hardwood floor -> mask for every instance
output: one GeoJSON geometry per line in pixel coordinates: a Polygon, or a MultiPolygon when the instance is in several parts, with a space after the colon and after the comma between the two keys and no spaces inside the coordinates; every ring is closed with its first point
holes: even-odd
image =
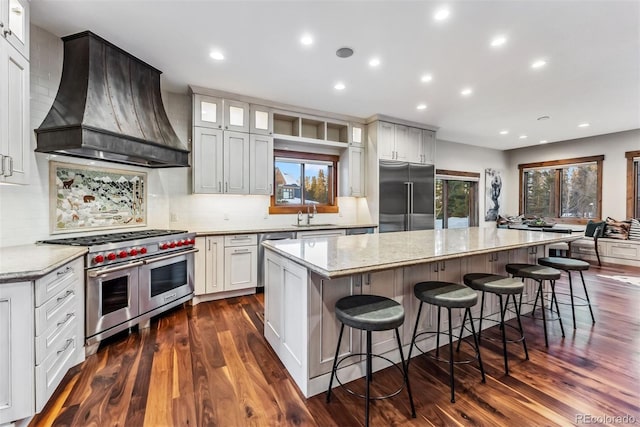
{"type": "MultiPolygon", "coordinates": [[[[326,404],[324,393],[305,400],[263,337],[263,295],[259,294],[177,309],[153,321],[150,329],[112,339],[82,365],[69,373],[44,410],[32,421],[31,426],[207,426],[284,425],[363,426],[364,401],[336,388],[330,404],[326,404]]],[[[406,393],[371,404],[371,425],[460,426],[464,425],[507,426],[573,425],[590,422],[602,425],[625,424],[627,420],[613,417],[632,417],[640,425],[640,287],[597,275],[640,275],[640,269],[593,267],[585,274],[597,322],[593,326],[586,307],[577,308],[577,330],[572,328],[570,306],[561,306],[567,336],[563,340],[557,322],[549,323],[549,349],[545,348],[541,322],[528,318],[523,320],[531,360],[524,361],[521,345],[509,344],[510,376],[504,376],[501,343],[483,339],[482,355],[487,375],[486,384],[481,383],[479,371],[474,364],[456,366],[456,404],[449,403],[448,365],[434,362],[424,355],[411,360],[410,375],[417,414],[417,419],[411,419],[406,393]]],[[[378,392],[397,384],[397,371],[391,368],[374,374],[374,391],[378,392]]],[[[497,327],[488,331],[485,336],[500,336],[497,327]]],[[[564,275],[557,290],[567,287],[564,275]]],[[[356,388],[362,384],[360,380],[351,385],[356,388]]]]}

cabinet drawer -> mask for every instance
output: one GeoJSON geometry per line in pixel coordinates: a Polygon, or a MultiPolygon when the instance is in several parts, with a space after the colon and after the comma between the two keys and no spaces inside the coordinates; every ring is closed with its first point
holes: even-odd
{"type": "Polygon", "coordinates": [[[79,280],[84,273],[84,263],[82,258],[77,259],[77,260],[65,265],[41,278],[35,281],[35,304],[37,308],[43,304],[62,289],[68,286],[70,282],[79,280]]]}
{"type": "Polygon", "coordinates": [[[35,335],[39,336],[43,334],[48,330],[51,325],[55,326],[56,322],[65,317],[68,312],[77,310],[78,302],[76,287],[78,285],[76,281],[70,281],[67,285],[40,307],[35,308],[35,335]]]}
{"type": "Polygon", "coordinates": [[[56,348],[55,346],[40,365],[36,365],[35,371],[36,399],[36,412],[40,412],[67,372],[74,364],[76,351],[79,345],[81,339],[77,334],[72,322],[69,326],[70,335],[64,335],[56,348]]]}
{"type": "Polygon", "coordinates": [[[640,258],[640,246],[631,244],[621,243],[608,243],[607,248],[607,256],[611,257],[629,259],[634,259],[636,260],[640,258]]]}
{"type": "Polygon", "coordinates": [[[248,235],[243,235],[225,236],[224,243],[225,247],[257,245],[257,234],[246,234],[248,235]]]}
{"type": "Polygon", "coordinates": [[[571,245],[571,251],[574,253],[591,255],[595,255],[595,248],[592,244],[591,246],[585,245],[571,245]]]}
{"type": "Polygon", "coordinates": [[[73,310],[68,312],[66,310],[61,312],[61,318],[56,320],[46,332],[35,338],[35,364],[39,365],[53,353],[55,353],[64,346],[64,341],[72,335],[77,328],[79,320],[77,311],[75,309],[75,305],[72,305],[73,310]]]}

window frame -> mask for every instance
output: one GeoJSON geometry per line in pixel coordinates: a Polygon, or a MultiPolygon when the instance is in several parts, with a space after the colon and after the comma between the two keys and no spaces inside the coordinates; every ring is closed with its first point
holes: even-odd
{"type": "Polygon", "coordinates": [[[585,224],[590,220],[600,220],[602,216],[602,180],[603,172],[602,168],[605,157],[603,154],[598,156],[594,156],[575,158],[557,160],[528,163],[518,165],[519,173],[519,214],[524,215],[524,172],[529,169],[542,168],[551,168],[556,167],[556,174],[557,178],[555,184],[556,188],[554,202],[554,211],[556,216],[550,218],[559,223],[585,224]],[[563,167],[569,165],[578,165],[587,163],[596,163],[597,167],[597,208],[595,218],[584,218],[562,217],[558,216],[561,209],[561,180],[559,174],[563,167]]]}
{"type": "Polygon", "coordinates": [[[640,165],[640,150],[638,151],[631,151],[625,152],[625,157],[627,160],[627,177],[626,200],[626,208],[627,218],[635,218],[640,217],[640,206],[636,206],[637,200],[636,196],[640,185],[637,181],[640,165]]]}
{"type": "MultiPolygon", "coordinates": [[[[436,180],[450,181],[455,180],[474,183],[469,194],[469,227],[474,227],[479,226],[479,189],[480,173],[473,172],[457,171],[440,169],[436,169],[436,180]],[[452,178],[454,179],[448,179],[448,177],[452,178]]],[[[444,196],[447,192],[446,183],[443,187],[443,214],[443,229],[448,229],[448,219],[446,216],[446,211],[447,203],[444,196]]],[[[434,226],[437,219],[437,212],[434,216],[434,226]]]]}
{"type": "Polygon", "coordinates": [[[284,206],[276,205],[276,199],[275,166],[276,158],[286,158],[302,160],[332,162],[332,176],[328,178],[330,183],[330,187],[333,194],[333,204],[319,205],[315,205],[317,213],[339,213],[337,188],[338,174],[338,166],[339,156],[333,155],[283,150],[274,150],[273,159],[274,168],[273,181],[273,193],[270,198],[269,214],[295,214],[302,210],[303,214],[310,205],[292,205],[284,206]]]}

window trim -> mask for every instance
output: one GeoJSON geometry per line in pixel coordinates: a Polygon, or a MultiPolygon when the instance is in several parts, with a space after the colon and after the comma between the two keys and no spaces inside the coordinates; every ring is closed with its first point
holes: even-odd
{"type": "MultiPolygon", "coordinates": [[[[518,164],[519,174],[519,214],[524,215],[524,180],[523,178],[525,169],[548,168],[558,166],[576,165],[586,163],[596,163],[597,167],[597,211],[595,218],[576,218],[557,217],[551,218],[556,222],[563,223],[586,224],[589,219],[593,220],[602,218],[602,182],[603,172],[602,168],[605,157],[603,154],[598,156],[594,156],[546,161],[522,164],[518,164]]],[[[556,192],[557,196],[554,201],[554,212],[560,212],[561,195],[560,188],[560,180],[556,178],[556,192]]]]}
{"type": "MultiPolygon", "coordinates": [[[[448,181],[458,180],[473,183],[472,190],[469,194],[469,205],[470,210],[469,215],[469,227],[475,227],[479,225],[479,196],[478,198],[479,189],[480,173],[440,169],[436,169],[435,179],[438,179],[448,181]]],[[[448,218],[443,214],[443,229],[448,229],[448,218]]],[[[443,188],[443,193],[447,193],[446,184],[443,188]]],[[[446,206],[446,202],[443,197],[444,210],[446,206]]],[[[438,218],[434,218],[435,221],[438,218]]]]}
{"type": "Polygon", "coordinates": [[[274,166],[273,185],[274,190],[270,198],[269,214],[295,214],[301,211],[305,214],[307,205],[281,206],[276,205],[275,164],[276,158],[287,158],[316,161],[331,162],[333,170],[331,181],[331,189],[334,195],[334,204],[326,205],[316,205],[316,209],[317,213],[339,213],[337,186],[338,176],[338,165],[339,157],[335,155],[320,154],[285,150],[274,150],[273,159],[274,166]]]}
{"type": "Polygon", "coordinates": [[[627,177],[626,200],[626,208],[627,218],[635,218],[636,208],[635,203],[637,191],[635,179],[638,173],[639,163],[634,159],[640,158],[640,151],[629,151],[624,153],[627,160],[627,177]]]}

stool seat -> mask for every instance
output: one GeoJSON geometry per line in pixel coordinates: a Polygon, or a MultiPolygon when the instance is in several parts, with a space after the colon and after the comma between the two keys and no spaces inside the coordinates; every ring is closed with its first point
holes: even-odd
{"type": "Polygon", "coordinates": [[[558,280],[561,276],[561,272],[553,268],[531,264],[507,264],[505,268],[508,273],[518,277],[528,278],[538,280],[558,280]]]}
{"type": "Polygon", "coordinates": [[[335,309],[335,315],[342,323],[353,328],[369,331],[383,331],[397,328],[403,324],[404,318],[404,310],[401,304],[391,299],[382,296],[372,295],[353,295],[342,298],[336,302],[335,309]]]}
{"type": "Polygon", "coordinates": [[[560,257],[545,257],[543,258],[539,258],[538,262],[540,265],[554,268],[566,271],[581,271],[590,269],[590,264],[585,261],[577,259],[560,257]]]}
{"type": "Polygon", "coordinates": [[[480,291],[484,291],[496,294],[521,294],[524,288],[524,283],[520,280],[505,276],[487,273],[469,273],[464,276],[463,280],[466,285],[475,290],[480,291]]]}
{"type": "Polygon", "coordinates": [[[450,282],[430,281],[417,283],[414,287],[414,295],[423,302],[442,307],[449,308],[468,308],[475,305],[478,298],[476,292],[464,285],[450,282]]]}

